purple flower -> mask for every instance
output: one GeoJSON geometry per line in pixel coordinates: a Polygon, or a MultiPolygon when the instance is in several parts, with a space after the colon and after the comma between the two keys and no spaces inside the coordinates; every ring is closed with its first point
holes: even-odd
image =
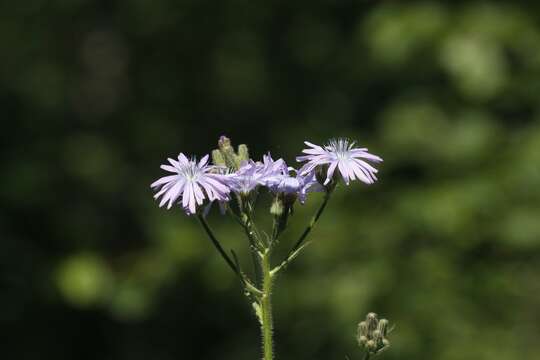
{"type": "Polygon", "coordinates": [[[260,170],[263,177],[269,177],[277,174],[284,173],[286,174],[288,170],[287,166],[284,160],[280,158],[279,160],[274,161],[269,152],[268,154],[263,156],[263,162],[260,170]]]}
{"type": "Polygon", "coordinates": [[[259,186],[265,186],[268,179],[274,176],[286,173],[287,167],[283,159],[273,160],[270,154],[263,156],[263,162],[254,162],[252,159],[244,163],[237,172],[228,176],[228,184],[232,191],[243,194],[248,194],[259,186]]]}
{"type": "Polygon", "coordinates": [[[311,148],[302,150],[305,155],[297,157],[297,161],[301,162],[308,161],[300,170],[300,174],[305,174],[315,171],[316,168],[323,166],[328,166],[324,185],[328,185],[334,174],[337,167],[340,173],[347,186],[351,180],[359,180],[367,184],[373,184],[377,179],[375,174],[379,171],[362,159],[368,160],[376,163],[384,161],[379,157],[369,153],[367,148],[354,148],[355,143],[344,139],[331,140],[331,141],[323,147],[307,142],[304,143],[311,148]]]}
{"type": "MultiPolygon", "coordinates": [[[[295,177],[288,174],[284,174],[276,175],[267,179],[266,184],[265,184],[272,192],[277,193],[292,194],[297,196],[301,204],[304,204],[308,193],[318,191],[323,191],[322,186],[317,181],[315,177],[315,173],[311,172],[305,176],[297,173],[295,177]]],[[[295,172],[297,170],[290,169],[295,172]]]]}
{"type": "Polygon", "coordinates": [[[182,205],[188,215],[195,214],[197,206],[201,206],[206,198],[211,202],[215,200],[222,201],[228,201],[230,189],[227,185],[226,176],[215,173],[216,167],[208,165],[209,155],[204,156],[197,164],[195,157],[190,160],[181,152],[178,157],[178,161],[170,158],[168,160],[171,165],[161,165],[161,168],[175,174],[163,177],[151,184],[151,188],[157,189],[162,188],[153,196],[156,199],[162,196],[160,207],[168,202],[167,209],[170,209],[175,202],[181,198],[182,205]]]}
{"type": "Polygon", "coordinates": [[[228,175],[228,185],[233,192],[241,194],[248,194],[261,184],[261,176],[259,173],[257,164],[251,160],[242,166],[241,166],[239,170],[235,173],[228,175]]]}

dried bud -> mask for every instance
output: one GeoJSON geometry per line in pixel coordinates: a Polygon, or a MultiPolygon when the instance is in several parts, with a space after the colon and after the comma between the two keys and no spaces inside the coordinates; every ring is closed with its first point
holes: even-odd
{"type": "Polygon", "coordinates": [[[373,339],[377,342],[381,339],[381,332],[379,330],[375,330],[372,335],[373,339]]]}

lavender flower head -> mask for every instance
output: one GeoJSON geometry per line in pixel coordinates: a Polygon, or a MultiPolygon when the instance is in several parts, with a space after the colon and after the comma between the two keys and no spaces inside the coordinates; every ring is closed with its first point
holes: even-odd
{"type": "Polygon", "coordinates": [[[232,191],[245,195],[249,193],[259,186],[266,186],[267,180],[274,176],[282,174],[287,168],[283,159],[273,160],[270,154],[268,154],[263,156],[263,162],[255,162],[252,160],[245,162],[235,174],[231,174],[228,178],[228,184],[232,191]]]}
{"type": "Polygon", "coordinates": [[[230,189],[227,185],[226,176],[215,173],[216,167],[208,164],[209,155],[204,156],[197,164],[195,157],[190,160],[181,152],[178,157],[178,161],[170,158],[168,160],[171,165],[161,165],[161,168],[175,174],[160,178],[150,185],[156,190],[160,189],[154,196],[155,199],[162,197],[159,206],[161,207],[167,203],[167,209],[170,209],[177,200],[181,199],[182,206],[188,215],[195,214],[198,206],[202,205],[206,198],[211,202],[215,200],[222,201],[228,201],[230,189]]]}
{"type": "Polygon", "coordinates": [[[250,160],[248,162],[241,166],[239,170],[235,173],[228,175],[228,185],[233,192],[246,195],[253,191],[257,186],[261,185],[261,177],[259,172],[257,163],[250,160]]]}
{"type": "Polygon", "coordinates": [[[324,185],[327,185],[331,180],[337,167],[344,182],[349,185],[350,181],[357,179],[367,184],[373,184],[377,179],[375,174],[379,171],[364,160],[368,160],[376,163],[384,161],[380,157],[369,153],[367,148],[354,148],[355,142],[351,142],[346,139],[336,139],[328,141],[329,143],[323,147],[307,142],[304,143],[311,148],[302,150],[305,155],[297,157],[297,161],[302,162],[307,161],[300,170],[300,174],[307,174],[312,172],[322,166],[328,166],[324,185]]]}
{"type": "Polygon", "coordinates": [[[308,193],[310,192],[323,191],[322,186],[317,182],[314,172],[304,175],[297,173],[295,169],[289,168],[288,170],[296,174],[292,176],[287,173],[279,174],[268,178],[265,185],[274,193],[282,193],[288,195],[296,195],[301,204],[304,204],[308,193]]]}

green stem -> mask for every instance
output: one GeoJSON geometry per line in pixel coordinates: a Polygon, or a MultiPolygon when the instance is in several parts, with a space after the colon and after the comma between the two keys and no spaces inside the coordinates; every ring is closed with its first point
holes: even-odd
{"type": "Polygon", "coordinates": [[[242,279],[243,278],[239,270],[231,259],[226,253],[217,239],[206,221],[202,215],[198,213],[197,217],[200,223],[211,241],[214,246],[231,269],[232,271],[242,279]]]}
{"type": "Polygon", "coordinates": [[[366,352],[363,358],[363,360],[369,360],[370,356],[370,353],[368,352],[366,352]]]}
{"type": "Polygon", "coordinates": [[[261,298],[261,329],[263,341],[263,360],[273,360],[273,322],[271,302],[271,298],[273,282],[273,276],[271,272],[271,265],[269,260],[270,252],[266,251],[261,260],[261,268],[263,275],[263,294],[261,298]]]}
{"type": "Polygon", "coordinates": [[[249,224],[250,218],[246,213],[244,218],[240,217],[232,211],[229,206],[228,212],[243,229],[249,242],[249,248],[252,259],[254,271],[255,279],[255,285],[260,286],[262,275],[261,277],[259,258],[257,254],[259,250],[259,246],[257,241],[255,238],[255,232],[253,228],[249,224]]]}
{"type": "Polygon", "coordinates": [[[252,259],[256,284],[258,286],[260,286],[261,279],[262,277],[260,263],[260,259],[258,255],[258,252],[260,248],[258,244],[256,232],[250,219],[244,225],[244,230],[248,239],[250,246],[250,251],[252,259]]]}
{"type": "MultiPolygon", "coordinates": [[[[254,286],[247,276],[241,271],[240,266],[236,263],[228,256],[219,242],[213,233],[210,227],[202,215],[197,215],[197,216],[200,223],[213,244],[219,253],[231,269],[239,278],[246,290],[253,294],[257,295],[261,295],[263,293],[256,287],[259,285],[254,286]]],[[[232,252],[235,257],[235,260],[237,260],[233,252],[232,252]]]]}

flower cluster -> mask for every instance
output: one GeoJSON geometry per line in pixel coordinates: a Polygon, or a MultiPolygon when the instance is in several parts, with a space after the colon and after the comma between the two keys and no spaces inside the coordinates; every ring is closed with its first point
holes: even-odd
{"type": "Polygon", "coordinates": [[[355,143],[344,139],[332,140],[324,146],[320,146],[305,142],[310,147],[302,151],[305,155],[297,157],[297,161],[306,163],[298,170],[288,166],[283,159],[274,160],[269,153],[263,157],[262,161],[255,161],[249,158],[247,146],[241,144],[235,152],[228,138],[222,136],[218,141],[219,148],[212,152],[213,165],[208,164],[209,155],[204,156],[198,163],[195,157],[189,159],[181,152],[177,160],[168,158],[170,164],[162,165],[161,168],[174,174],[163,177],[151,184],[152,188],[156,190],[155,199],[161,198],[160,207],[166,204],[169,210],[175,203],[180,204],[188,215],[196,214],[205,201],[226,203],[231,200],[231,194],[246,197],[255,192],[261,187],[266,188],[277,197],[286,197],[288,202],[292,204],[296,199],[303,204],[309,192],[327,191],[341,179],[348,185],[352,181],[357,179],[367,184],[373,184],[377,179],[375,175],[378,171],[366,161],[377,163],[383,160],[379,157],[368,153],[367,148],[354,148],[355,143]]]}
{"type": "Polygon", "coordinates": [[[377,354],[387,349],[390,345],[390,343],[386,336],[393,330],[388,328],[389,322],[385,319],[378,319],[377,314],[373,313],[368,313],[365,321],[360,322],[358,325],[357,337],[358,345],[366,350],[367,353],[371,355],[377,354]]]}

